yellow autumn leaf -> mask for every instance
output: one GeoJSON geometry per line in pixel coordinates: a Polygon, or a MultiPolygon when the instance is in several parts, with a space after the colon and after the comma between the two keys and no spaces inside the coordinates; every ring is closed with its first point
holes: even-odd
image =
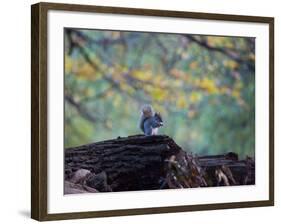
{"type": "Polygon", "coordinates": [[[154,88],[151,90],[151,94],[153,98],[153,99],[162,101],[163,100],[165,99],[166,95],[166,94],[165,90],[158,88],[154,88]]]}
{"type": "Polygon", "coordinates": [[[230,38],[225,37],[209,36],[208,35],[207,40],[208,45],[213,46],[211,47],[223,46],[227,48],[233,48],[233,43],[228,39],[230,38]]]}
{"type": "Polygon", "coordinates": [[[152,73],[148,71],[136,70],[134,71],[133,72],[132,70],[131,75],[139,80],[144,81],[148,81],[152,79],[152,73]]]}
{"type": "Polygon", "coordinates": [[[129,94],[133,94],[135,92],[134,88],[126,84],[126,82],[120,82],[120,87],[121,89],[129,94]]]}
{"type": "Polygon", "coordinates": [[[73,62],[71,58],[71,56],[70,58],[67,54],[65,57],[65,71],[67,75],[68,73],[72,72],[73,62]]]}
{"type": "Polygon", "coordinates": [[[95,74],[95,70],[87,63],[85,63],[83,64],[77,68],[76,75],[77,73],[78,77],[91,80],[95,80],[96,78],[95,74]]]}
{"type": "Polygon", "coordinates": [[[196,92],[192,92],[190,96],[189,97],[190,102],[195,103],[201,100],[202,96],[200,93],[196,92]]]}
{"type": "Polygon", "coordinates": [[[223,62],[224,66],[225,66],[231,69],[235,69],[240,65],[238,63],[232,60],[226,60],[223,62]]]}
{"type": "Polygon", "coordinates": [[[236,90],[233,90],[232,92],[232,96],[236,98],[239,98],[240,96],[240,92],[236,90]]]}
{"type": "Polygon", "coordinates": [[[186,108],[187,107],[187,103],[184,95],[183,95],[179,97],[176,103],[177,107],[181,109],[186,108]]]}
{"type": "Polygon", "coordinates": [[[113,39],[117,39],[120,38],[120,32],[118,31],[115,31],[111,32],[111,36],[113,39]]]}
{"type": "Polygon", "coordinates": [[[224,37],[211,36],[207,36],[207,41],[208,45],[213,46],[211,47],[219,46],[224,44],[224,37]]]}
{"type": "Polygon", "coordinates": [[[209,93],[213,94],[218,93],[219,90],[218,89],[216,85],[215,86],[215,81],[207,78],[206,77],[204,78],[199,82],[198,86],[204,90],[205,90],[209,93]]]}
{"type": "Polygon", "coordinates": [[[220,88],[219,91],[222,95],[223,94],[230,95],[231,93],[231,89],[225,86],[224,86],[220,88]]]}

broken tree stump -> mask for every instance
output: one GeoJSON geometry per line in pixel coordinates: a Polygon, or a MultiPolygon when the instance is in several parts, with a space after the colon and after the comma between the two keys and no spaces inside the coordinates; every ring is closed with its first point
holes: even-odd
{"type": "Polygon", "coordinates": [[[92,174],[82,183],[91,187],[100,186],[93,182],[96,176],[102,176],[103,189],[98,189],[96,191],[107,191],[105,189],[109,189],[114,192],[119,191],[127,191],[177,188],[196,187],[227,185],[224,182],[220,183],[216,175],[216,170],[220,169],[224,172],[228,171],[225,177],[230,179],[230,185],[245,184],[254,184],[254,163],[238,160],[238,156],[233,159],[234,154],[215,156],[198,157],[188,154],[169,137],[164,135],[150,136],[137,135],[127,137],[114,139],[65,149],[65,180],[69,182],[76,172],[82,169],[88,170],[92,174]],[[228,167],[232,173],[229,178],[228,167]]]}

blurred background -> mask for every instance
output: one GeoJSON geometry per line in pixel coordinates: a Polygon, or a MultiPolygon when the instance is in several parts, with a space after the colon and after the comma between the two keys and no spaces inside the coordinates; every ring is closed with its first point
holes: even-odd
{"type": "Polygon", "coordinates": [[[184,149],[200,155],[208,155],[225,153],[231,151],[238,153],[240,157],[254,156],[255,140],[255,39],[250,37],[229,37],[180,34],[171,34],[71,29],[65,28],[65,43],[65,147],[71,147],[118,137],[123,137],[136,134],[141,134],[138,124],[140,113],[140,109],[143,104],[151,104],[155,110],[162,114],[165,125],[159,129],[159,134],[169,135],[184,149]]]}

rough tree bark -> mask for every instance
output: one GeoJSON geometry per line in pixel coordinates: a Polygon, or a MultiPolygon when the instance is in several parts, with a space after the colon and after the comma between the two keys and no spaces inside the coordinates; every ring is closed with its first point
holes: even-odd
{"type": "MultiPolygon", "coordinates": [[[[233,173],[234,184],[254,184],[254,163],[249,164],[245,161],[239,161],[237,155],[233,153],[219,156],[196,157],[188,157],[183,149],[174,142],[170,137],[163,135],[151,136],[137,135],[123,138],[119,138],[81,146],[72,148],[65,149],[65,180],[69,182],[75,172],[81,169],[89,170],[96,178],[88,178],[88,183],[102,179],[97,175],[100,175],[112,191],[150,190],[165,188],[173,188],[182,187],[182,184],[177,184],[173,187],[166,182],[169,170],[173,166],[166,166],[174,155],[173,165],[176,161],[176,169],[180,168],[180,173],[184,172],[189,173],[188,168],[184,164],[191,162],[201,168],[195,169],[204,171],[204,178],[208,177],[207,186],[214,186],[221,185],[218,180],[217,173],[220,169],[226,173],[225,169],[229,168],[233,173]],[[187,159],[192,158],[192,160],[187,159]]],[[[173,181],[177,179],[175,172],[170,177],[173,181]]],[[[197,186],[189,183],[184,180],[187,184],[183,186],[197,186]]],[[[190,173],[195,173],[192,169],[190,173]]],[[[90,188],[94,186],[89,184],[90,188]]]]}

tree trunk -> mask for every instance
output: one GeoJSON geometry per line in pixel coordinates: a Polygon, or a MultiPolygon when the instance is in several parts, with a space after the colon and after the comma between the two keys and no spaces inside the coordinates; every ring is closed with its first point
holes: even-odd
{"type": "MultiPolygon", "coordinates": [[[[230,185],[239,184],[254,184],[254,163],[250,164],[244,161],[238,161],[237,155],[233,153],[219,156],[196,157],[189,155],[169,137],[164,135],[151,136],[137,135],[123,138],[119,138],[65,149],[65,180],[70,181],[75,172],[81,169],[89,170],[94,175],[91,177],[87,176],[87,180],[82,183],[94,188],[98,185],[93,183],[97,178],[102,184],[102,189],[96,189],[99,191],[108,191],[104,189],[108,189],[115,191],[150,190],[156,189],[208,186],[228,185],[227,183],[218,179],[216,173],[222,171],[229,180],[230,185]],[[233,177],[229,176],[227,168],[233,171],[233,177]]],[[[220,176],[224,178],[222,173],[220,176]]]]}

